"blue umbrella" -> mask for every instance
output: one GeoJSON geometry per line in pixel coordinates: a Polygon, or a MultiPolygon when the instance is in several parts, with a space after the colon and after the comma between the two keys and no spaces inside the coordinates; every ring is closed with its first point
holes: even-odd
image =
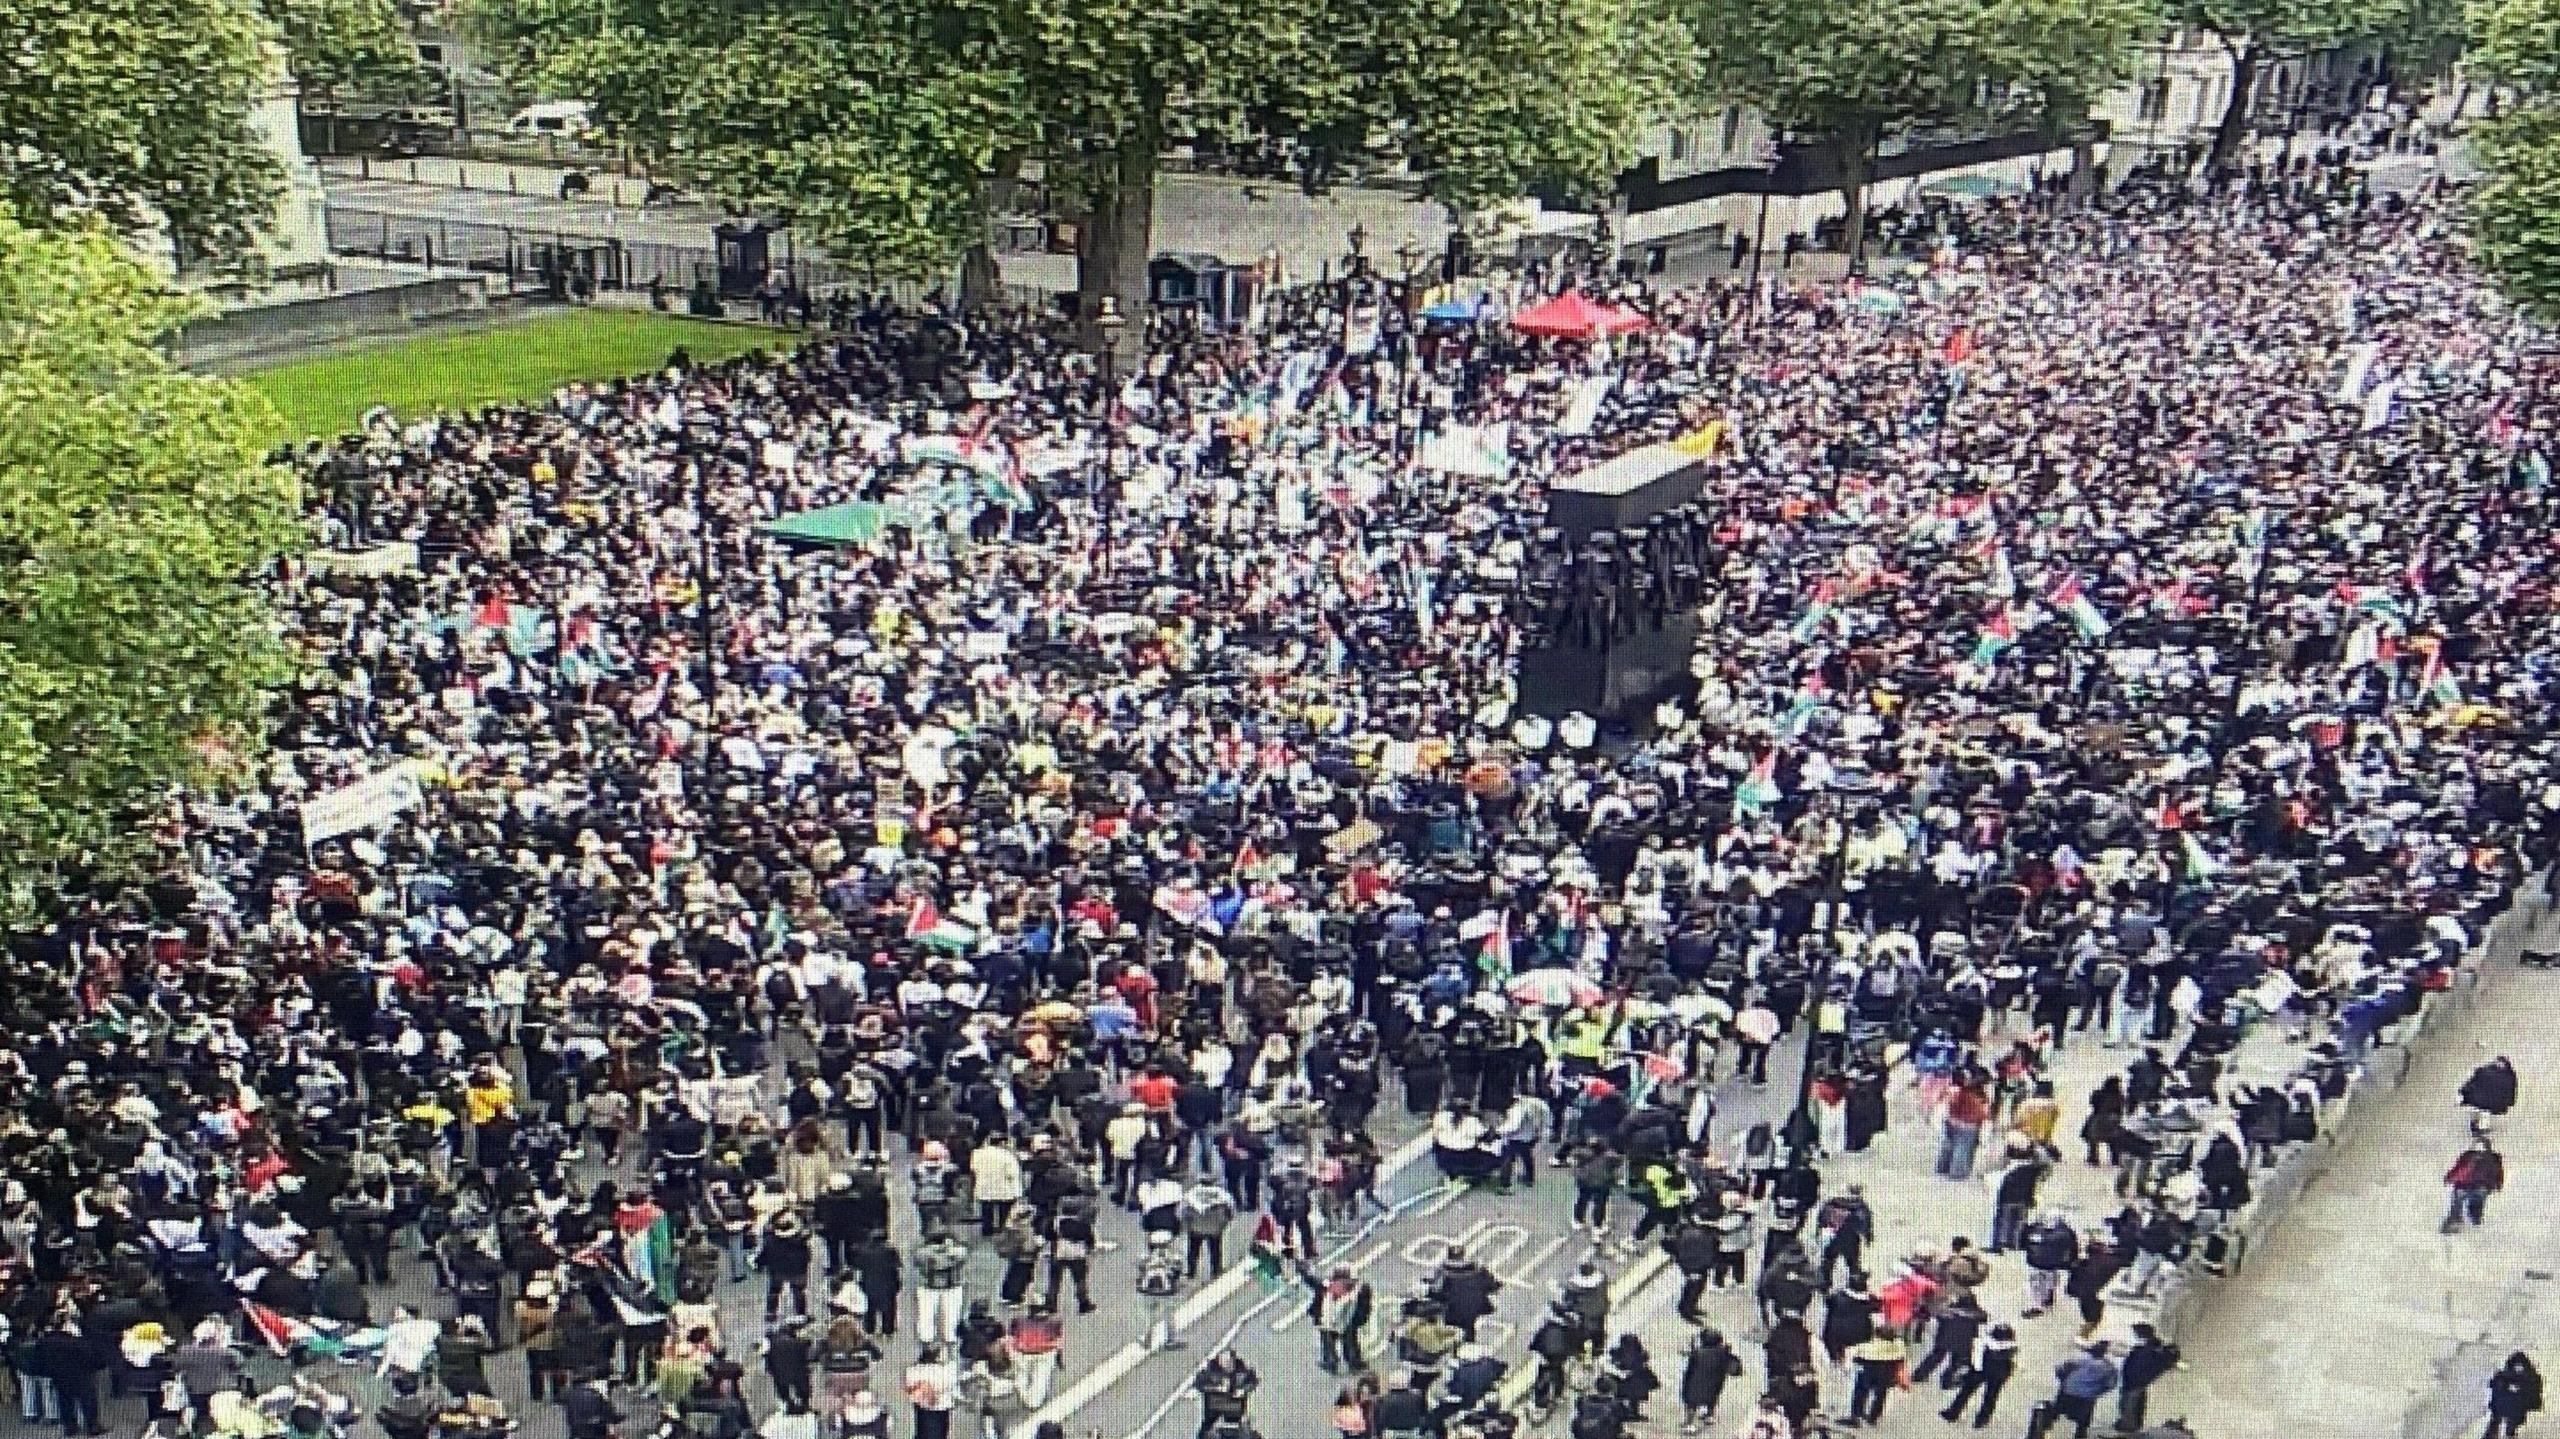
{"type": "Polygon", "coordinates": [[[1484,314],[1486,307],[1481,298],[1470,299],[1445,301],[1426,308],[1421,312],[1423,319],[1439,321],[1474,322],[1484,314]]]}

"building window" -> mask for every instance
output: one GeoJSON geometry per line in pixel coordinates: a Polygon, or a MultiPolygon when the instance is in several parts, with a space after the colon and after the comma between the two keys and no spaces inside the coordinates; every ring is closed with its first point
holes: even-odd
{"type": "Polygon", "coordinates": [[[1688,158],[1689,147],[1688,134],[1684,126],[1672,126],[1669,133],[1669,159],[1675,163],[1685,162],[1688,158]]]}
{"type": "Polygon", "coordinates": [[[1722,134],[1720,153],[1730,155],[1735,149],[1742,116],[1742,108],[1738,105],[1729,106],[1723,117],[1722,134]]]}
{"type": "Polygon", "coordinates": [[[2155,77],[2143,85],[2138,104],[2137,120],[2147,123],[2156,123],[2166,118],[2168,110],[2170,83],[2166,77],[2155,77]]]}
{"type": "Polygon", "coordinates": [[[444,61],[443,47],[439,44],[430,44],[422,43],[417,46],[420,62],[433,66],[441,66],[444,61]]]}

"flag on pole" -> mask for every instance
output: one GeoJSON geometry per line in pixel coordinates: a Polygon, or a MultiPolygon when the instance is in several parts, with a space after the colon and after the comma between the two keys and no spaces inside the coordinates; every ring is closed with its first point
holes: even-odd
{"type": "Polygon", "coordinates": [[[2253,506],[2243,518],[2233,535],[2235,550],[2241,562],[2240,569],[2243,574],[2252,573],[2266,546],[2268,537],[2268,516],[2264,506],[2253,506]]]}
{"type": "Polygon", "coordinates": [[[2189,832],[2181,834],[2185,877],[2192,881],[2208,880],[2223,872],[2223,865],[2207,852],[2195,834],[2189,832]]]}
{"type": "Polygon", "coordinates": [[[975,932],[969,926],[944,918],[929,896],[918,895],[912,906],[906,930],[906,938],[911,941],[951,948],[965,948],[976,940],[975,932]]]}
{"type": "Polygon", "coordinates": [[[1781,719],[1780,727],[1782,734],[1789,738],[1800,737],[1810,725],[1819,708],[1828,686],[1817,672],[1807,676],[1800,687],[1792,704],[1781,719]]]}
{"type": "Polygon", "coordinates": [[[1497,987],[1507,981],[1513,973],[1513,948],[1509,931],[1507,910],[1497,913],[1493,927],[1486,935],[1478,959],[1479,967],[1497,987]]]}
{"type": "Polygon", "coordinates": [[[1989,666],[2015,643],[2016,633],[2015,621],[2009,608],[2004,606],[1991,614],[1981,625],[1971,660],[1976,666],[1989,666]]]}
{"type": "Polygon", "coordinates": [[[2048,596],[2048,602],[2066,615],[2084,640],[2094,641],[2105,636],[2109,629],[2108,622],[2086,597],[2076,576],[2067,575],[2048,596]]]}
{"type": "Polygon", "coordinates": [[[2429,635],[2412,642],[2412,646],[2425,656],[2419,680],[2420,692],[2437,705],[2458,704],[2462,699],[2459,683],[2448,673],[2443,660],[2443,642],[2440,636],[2429,635]]]}
{"type": "Polygon", "coordinates": [[[1783,795],[1776,779],[1776,752],[1772,750],[1757,762],[1736,793],[1736,802],[1744,813],[1755,815],[1762,809],[1779,801],[1783,795]]]}
{"type": "Polygon", "coordinates": [[[1826,578],[1816,583],[1811,594],[1811,602],[1808,608],[1795,622],[1792,632],[1793,638],[1800,643],[1810,641],[1835,612],[1837,588],[1833,581],[1826,578]]]}

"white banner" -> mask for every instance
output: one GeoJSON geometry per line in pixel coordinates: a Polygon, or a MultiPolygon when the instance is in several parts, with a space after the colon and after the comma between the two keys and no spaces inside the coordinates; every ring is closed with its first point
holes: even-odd
{"type": "Polygon", "coordinates": [[[361,551],[337,551],[313,550],[306,555],[307,568],[315,575],[336,574],[375,578],[418,572],[420,559],[418,547],[412,542],[396,542],[361,551]]]}
{"type": "Polygon", "coordinates": [[[308,800],[301,807],[306,846],[347,833],[376,828],[403,812],[422,805],[424,796],[417,761],[404,761],[376,774],[308,800]]]}
{"type": "Polygon", "coordinates": [[[1583,436],[1591,433],[1596,424],[1602,402],[1612,386],[1614,377],[1608,374],[1587,376],[1577,384],[1556,427],[1558,433],[1568,436],[1583,436]]]}
{"type": "Polygon", "coordinates": [[[1422,467],[1455,474],[1492,479],[1507,477],[1511,466],[1508,421],[1478,426],[1454,426],[1424,441],[1417,458],[1422,467]]]}
{"type": "Polygon", "coordinates": [[[2382,347],[2378,342],[2365,342],[2351,347],[2348,353],[2348,366],[2335,397],[2341,402],[2353,404],[2362,401],[2382,347]]]}

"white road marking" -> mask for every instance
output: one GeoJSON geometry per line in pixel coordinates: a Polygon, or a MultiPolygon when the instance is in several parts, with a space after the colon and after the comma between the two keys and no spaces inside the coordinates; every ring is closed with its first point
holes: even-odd
{"type": "MultiPolygon", "coordinates": [[[[1041,1423],[1066,1420],[1137,1368],[1154,1352],[1138,1341],[1130,1341],[1103,1358],[1077,1382],[1057,1394],[1016,1427],[1016,1439],[1030,1439],[1041,1423]]],[[[1253,1264],[1249,1259],[1234,1266],[1187,1299],[1177,1310],[1172,1322],[1176,1334],[1195,1324],[1233,1298],[1252,1282],[1253,1264]]],[[[1427,1155],[1431,1149],[1431,1136],[1426,1132],[1398,1147],[1381,1164],[1379,1179],[1382,1184],[1427,1155]]],[[[1342,1248],[1346,1253],[1388,1220],[1404,1211],[1394,1211],[1371,1221],[1370,1226],[1342,1248]]],[[[1443,1207],[1455,1196],[1435,1194],[1430,1201],[1443,1207]]],[[[1277,1294],[1261,1302],[1267,1305],[1277,1294]]]]}

